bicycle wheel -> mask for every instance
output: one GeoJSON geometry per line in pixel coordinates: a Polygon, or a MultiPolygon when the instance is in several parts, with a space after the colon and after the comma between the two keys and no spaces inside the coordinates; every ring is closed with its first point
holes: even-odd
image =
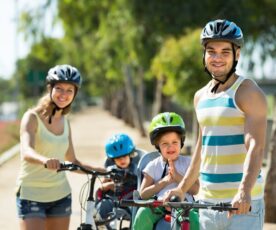
{"type": "Polygon", "coordinates": [[[115,212],[111,212],[106,215],[108,215],[105,219],[95,220],[96,225],[98,226],[102,225],[106,225],[110,223],[111,221],[115,220],[116,216],[116,213],[115,212]]]}
{"type": "Polygon", "coordinates": [[[127,230],[131,229],[131,218],[132,220],[131,214],[127,212],[127,210],[119,208],[118,210],[117,208],[117,217],[119,217],[119,230],[127,230]]]}

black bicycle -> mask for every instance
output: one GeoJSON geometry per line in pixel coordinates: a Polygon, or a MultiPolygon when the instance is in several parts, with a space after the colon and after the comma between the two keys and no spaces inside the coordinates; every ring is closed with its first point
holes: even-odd
{"type": "Polygon", "coordinates": [[[202,204],[195,202],[178,201],[181,199],[174,197],[173,196],[169,202],[165,202],[157,200],[152,199],[148,200],[126,200],[122,199],[120,202],[120,206],[127,207],[131,206],[138,207],[147,207],[152,208],[161,207],[170,208],[171,210],[170,219],[170,229],[177,230],[175,229],[188,230],[195,230],[192,228],[190,228],[190,221],[188,217],[191,210],[206,209],[208,209],[220,211],[228,211],[237,210],[237,208],[232,207],[230,203],[207,204],[202,204]]]}
{"type": "MultiPolygon", "coordinates": [[[[95,194],[94,192],[96,179],[100,177],[110,177],[114,181],[115,185],[115,195],[116,193],[116,188],[121,185],[122,181],[126,177],[127,171],[125,170],[114,169],[107,171],[103,172],[90,170],[78,165],[71,163],[65,163],[61,164],[59,171],[75,171],[79,170],[83,172],[88,175],[88,180],[86,184],[84,184],[88,186],[87,192],[87,196],[84,206],[81,198],[80,201],[81,208],[85,213],[85,217],[80,219],[85,219],[76,230],[98,230],[100,226],[104,226],[108,229],[113,229],[109,226],[111,222],[119,220],[119,229],[123,229],[123,221],[126,220],[130,221],[129,226],[131,226],[131,217],[129,213],[125,209],[120,207],[120,201],[115,197],[109,196],[108,198],[114,202],[114,208],[112,212],[108,213],[107,218],[103,219],[99,219],[96,217],[97,211],[95,206],[96,204],[95,194]]],[[[84,187],[82,190],[79,194],[83,194],[84,187]]],[[[116,230],[118,224],[116,223],[116,230]]],[[[128,230],[131,227],[127,227],[128,230]]]]}

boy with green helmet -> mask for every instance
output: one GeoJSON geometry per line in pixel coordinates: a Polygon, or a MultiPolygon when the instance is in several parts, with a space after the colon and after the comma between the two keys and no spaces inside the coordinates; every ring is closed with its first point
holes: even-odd
{"type": "Polygon", "coordinates": [[[151,144],[155,145],[159,151],[159,147],[155,144],[155,142],[158,136],[162,133],[164,133],[170,131],[174,131],[180,134],[181,138],[181,147],[183,147],[185,139],[185,124],[182,118],[177,114],[173,112],[164,112],[166,113],[161,113],[154,117],[151,122],[149,129],[150,138],[151,144]]]}
{"type": "MultiPolygon", "coordinates": [[[[153,144],[160,153],[160,156],[155,159],[148,164],[143,171],[143,175],[144,175],[139,193],[142,199],[148,199],[154,196],[159,200],[162,200],[166,192],[171,189],[177,187],[178,183],[182,180],[190,163],[190,158],[186,156],[180,155],[181,148],[184,146],[185,136],[185,124],[181,116],[173,112],[165,112],[157,115],[152,119],[149,130],[151,144],[153,144]]],[[[164,209],[156,208],[153,210],[149,208],[140,208],[138,211],[134,221],[133,228],[135,230],[139,229],[148,230],[153,229],[156,223],[164,216],[166,212],[164,209]]],[[[192,195],[194,195],[198,192],[199,186],[197,181],[190,189],[187,194],[187,198],[192,195]]],[[[170,229],[169,223],[168,228],[170,229]]]]}

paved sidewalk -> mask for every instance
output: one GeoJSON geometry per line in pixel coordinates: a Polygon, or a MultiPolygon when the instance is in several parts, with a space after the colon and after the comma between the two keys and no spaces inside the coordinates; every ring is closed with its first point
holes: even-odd
{"type": "MultiPolygon", "coordinates": [[[[104,147],[105,142],[113,133],[124,132],[130,135],[133,139],[137,147],[151,151],[155,149],[150,144],[148,138],[141,138],[137,130],[127,126],[121,121],[109,115],[109,113],[97,107],[91,107],[78,114],[71,116],[71,125],[73,136],[73,144],[74,142],[77,157],[81,160],[94,165],[99,166],[103,164],[105,158],[104,147]]],[[[0,230],[14,230],[19,229],[18,224],[18,220],[16,216],[15,197],[14,190],[15,182],[19,166],[19,156],[18,154],[0,167],[0,203],[2,208],[0,210],[0,230]]],[[[86,181],[86,176],[74,173],[68,173],[68,178],[72,187],[73,201],[73,213],[70,226],[70,230],[75,230],[80,222],[79,192],[82,186],[86,181]]],[[[276,230],[276,224],[271,225],[266,224],[264,230],[276,230]]]]}

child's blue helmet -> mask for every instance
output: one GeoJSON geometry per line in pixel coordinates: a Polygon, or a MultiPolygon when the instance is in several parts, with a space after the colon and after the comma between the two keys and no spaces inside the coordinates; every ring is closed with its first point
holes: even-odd
{"type": "Polygon", "coordinates": [[[132,140],[128,135],[124,134],[116,134],[111,137],[108,140],[105,146],[105,150],[108,158],[116,158],[127,155],[131,154],[135,149],[135,147],[132,140]]]}

